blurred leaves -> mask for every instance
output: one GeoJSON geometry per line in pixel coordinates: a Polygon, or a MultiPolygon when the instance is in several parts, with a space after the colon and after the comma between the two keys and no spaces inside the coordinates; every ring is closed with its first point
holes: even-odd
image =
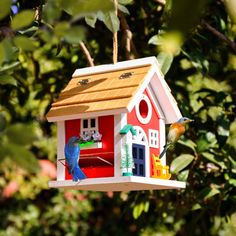
{"type": "Polygon", "coordinates": [[[236,24],[236,2],[233,0],[225,0],[224,3],[226,6],[226,8],[231,19],[234,24],[236,24]]]}
{"type": "Polygon", "coordinates": [[[100,12],[99,14],[99,18],[103,23],[104,21],[104,23],[109,30],[114,33],[115,32],[117,32],[119,30],[120,24],[119,20],[114,11],[110,12],[108,12],[106,13],[100,12]]]}
{"type": "Polygon", "coordinates": [[[12,20],[11,25],[12,29],[16,30],[19,29],[29,26],[33,22],[35,14],[33,11],[29,10],[25,10],[15,15],[12,20]]]}
{"type": "Polygon", "coordinates": [[[170,54],[166,52],[160,52],[157,57],[158,63],[159,61],[160,68],[163,74],[165,75],[169,70],[173,61],[173,57],[172,54],[170,54]]]}
{"type": "Polygon", "coordinates": [[[73,1],[75,0],[66,0],[68,1],[63,1],[61,2],[62,6],[63,9],[68,13],[74,16],[81,16],[79,17],[85,16],[92,13],[100,11],[104,11],[105,12],[114,10],[114,6],[112,1],[108,0],[105,1],[101,0],[87,1],[79,0],[73,1]]]}
{"type": "Polygon", "coordinates": [[[12,3],[11,0],[1,0],[0,7],[1,11],[0,12],[0,20],[7,16],[10,12],[10,8],[12,3]]]}
{"type": "Polygon", "coordinates": [[[134,219],[137,219],[142,213],[143,212],[148,212],[150,204],[149,201],[145,201],[147,202],[142,202],[135,205],[133,209],[133,215],[134,219]]]}
{"type": "Polygon", "coordinates": [[[38,169],[38,163],[35,157],[31,151],[28,148],[32,146],[32,142],[37,139],[37,131],[38,127],[34,124],[27,124],[27,125],[19,123],[18,123],[11,125],[4,129],[0,139],[0,154],[2,158],[10,158],[13,162],[15,164],[32,172],[36,172],[38,169]]]}
{"type": "Polygon", "coordinates": [[[179,156],[172,161],[170,168],[171,173],[177,173],[184,169],[186,167],[194,160],[194,156],[193,156],[189,154],[183,154],[179,156]]]}
{"type": "Polygon", "coordinates": [[[4,74],[6,75],[1,75],[0,73],[0,85],[6,85],[7,84],[16,86],[17,84],[16,80],[10,75],[4,74]]]}

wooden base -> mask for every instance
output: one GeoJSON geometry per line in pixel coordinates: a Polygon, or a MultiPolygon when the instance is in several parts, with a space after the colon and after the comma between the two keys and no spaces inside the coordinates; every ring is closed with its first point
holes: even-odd
{"type": "Polygon", "coordinates": [[[135,176],[123,176],[121,177],[95,178],[97,179],[91,178],[86,179],[76,182],[71,181],[73,180],[57,181],[49,181],[49,187],[56,188],[63,188],[83,190],[98,191],[129,191],[148,190],[171,189],[186,188],[186,184],[187,183],[173,180],[167,180],[152,178],[143,177],[135,176]]]}

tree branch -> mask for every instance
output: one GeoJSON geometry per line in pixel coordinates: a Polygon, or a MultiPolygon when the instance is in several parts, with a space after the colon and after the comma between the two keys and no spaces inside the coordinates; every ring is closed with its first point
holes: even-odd
{"type": "Polygon", "coordinates": [[[216,36],[221,40],[227,44],[232,50],[234,53],[235,55],[236,53],[236,43],[235,43],[227,37],[224,34],[220,32],[216,29],[207,23],[206,21],[202,20],[202,25],[209,31],[216,36]]]}
{"type": "Polygon", "coordinates": [[[87,48],[83,42],[81,41],[79,44],[87,60],[89,66],[94,66],[94,61],[93,63],[94,60],[91,56],[87,48]]]}
{"type": "Polygon", "coordinates": [[[132,39],[133,35],[127,22],[125,17],[123,13],[119,11],[119,15],[121,26],[125,33],[125,41],[126,57],[128,59],[132,59],[131,52],[132,51],[134,55],[135,58],[139,57],[134,43],[132,39]]]}
{"type": "Polygon", "coordinates": [[[35,8],[35,19],[40,25],[42,18],[42,4],[41,4],[35,8]]]}

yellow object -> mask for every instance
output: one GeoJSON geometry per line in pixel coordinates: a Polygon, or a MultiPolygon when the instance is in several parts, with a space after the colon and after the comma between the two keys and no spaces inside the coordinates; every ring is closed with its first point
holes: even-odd
{"type": "Polygon", "coordinates": [[[171,174],[169,172],[169,166],[163,166],[161,163],[159,156],[156,156],[154,153],[152,156],[152,161],[153,171],[152,171],[153,173],[151,177],[154,178],[165,179],[169,179],[171,178],[171,174]]]}

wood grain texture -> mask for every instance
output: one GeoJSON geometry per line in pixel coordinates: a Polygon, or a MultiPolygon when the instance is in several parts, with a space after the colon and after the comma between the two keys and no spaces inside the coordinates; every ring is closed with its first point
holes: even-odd
{"type": "Polygon", "coordinates": [[[83,113],[102,111],[124,108],[126,108],[134,95],[138,90],[140,86],[143,82],[146,74],[147,74],[151,67],[151,65],[147,65],[134,68],[124,69],[116,71],[99,73],[90,75],[75,77],[72,78],[64,90],[60,93],[59,97],[52,105],[52,107],[46,117],[53,117],[60,116],[73,115],[83,113]],[[131,73],[131,77],[121,79],[120,76],[126,73],[131,73]],[[85,80],[89,80],[87,84],[80,84],[80,82],[85,80]]]}

